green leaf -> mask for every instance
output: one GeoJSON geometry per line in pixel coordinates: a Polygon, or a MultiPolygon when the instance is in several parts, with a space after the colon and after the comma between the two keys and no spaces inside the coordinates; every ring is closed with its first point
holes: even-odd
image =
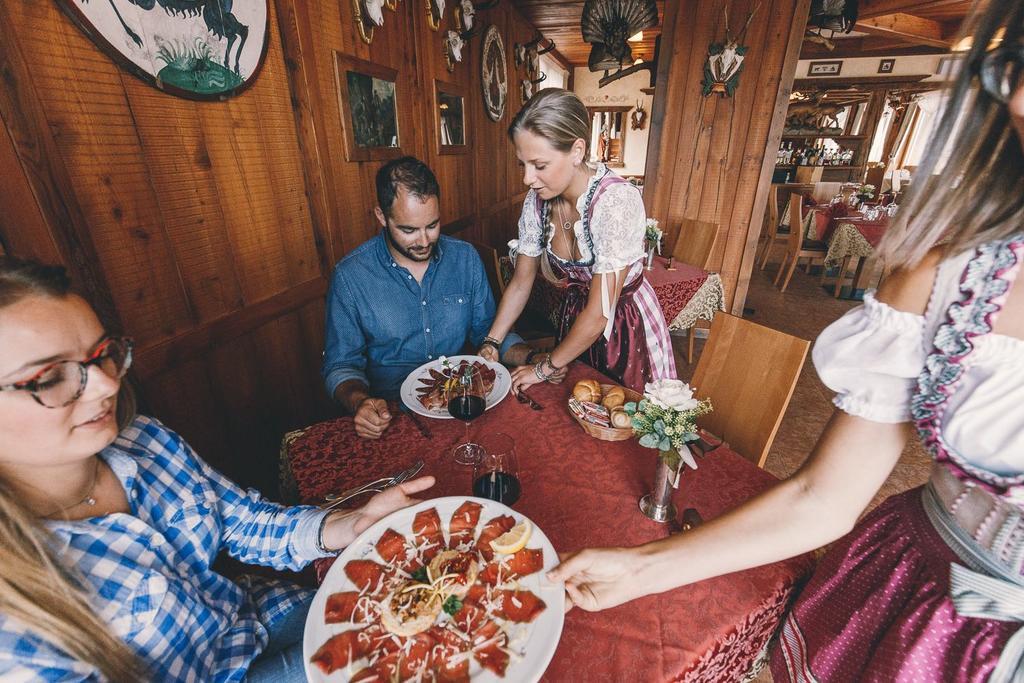
{"type": "Polygon", "coordinates": [[[453,616],[460,611],[463,605],[462,601],[457,596],[451,595],[445,602],[442,609],[449,615],[453,616]]]}
{"type": "Polygon", "coordinates": [[[637,402],[628,402],[623,405],[623,410],[629,415],[634,415],[637,411],[637,402]]]}
{"type": "Polygon", "coordinates": [[[671,439],[665,435],[663,438],[662,436],[658,445],[659,450],[668,451],[672,449],[671,439]]]}
{"type": "Polygon", "coordinates": [[[422,583],[427,583],[428,581],[427,571],[426,567],[421,567],[411,573],[412,578],[422,583]]]}
{"type": "Polygon", "coordinates": [[[696,441],[700,438],[698,434],[692,432],[688,432],[683,435],[683,440],[686,442],[696,441]]]}
{"type": "Polygon", "coordinates": [[[657,434],[651,433],[642,435],[639,441],[640,446],[648,448],[656,448],[659,446],[660,440],[657,434]]]}
{"type": "Polygon", "coordinates": [[[654,423],[653,427],[656,432],[660,435],[664,435],[666,427],[665,421],[661,419],[657,419],[654,423]]]}

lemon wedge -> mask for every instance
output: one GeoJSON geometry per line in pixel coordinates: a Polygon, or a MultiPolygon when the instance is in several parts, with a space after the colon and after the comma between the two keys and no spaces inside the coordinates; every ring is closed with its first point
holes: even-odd
{"type": "Polygon", "coordinates": [[[509,531],[490,542],[490,546],[495,552],[503,554],[512,554],[524,548],[529,540],[532,532],[532,526],[528,520],[523,520],[509,531]]]}

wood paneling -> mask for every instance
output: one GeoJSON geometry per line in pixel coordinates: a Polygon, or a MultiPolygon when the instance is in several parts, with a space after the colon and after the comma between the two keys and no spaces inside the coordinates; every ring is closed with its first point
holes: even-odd
{"type": "Polygon", "coordinates": [[[737,24],[759,3],[758,10],[744,41],[749,48],[738,88],[733,98],[703,97],[700,84],[707,54],[707,45],[722,38],[722,4],[709,0],[684,0],[667,6],[649,142],[645,202],[648,214],[669,226],[687,218],[720,224],[720,235],[710,261],[712,269],[722,274],[729,311],[742,312],[774,160],[765,155],[765,149],[777,150],[810,0],[757,2],[734,0],[728,4],[729,15],[737,24]]]}
{"type": "Polygon", "coordinates": [[[336,52],[398,70],[402,152],[418,156],[434,168],[442,187],[442,218],[449,232],[498,245],[513,236],[524,190],[505,130],[520,104],[512,44],[530,39],[536,30],[508,3],[477,14],[477,22],[499,26],[508,52],[509,102],[502,122],[486,119],[480,94],[480,37],[472,38],[453,74],[447,71],[442,52],[443,31],[454,26],[450,2],[439,32],[428,29],[423,2],[400,2],[368,47],[353,26],[351,3],[334,0],[271,0],[267,58],[253,87],[226,102],[195,102],[164,94],[118,68],[50,2],[13,0],[0,4],[0,243],[10,253],[66,263],[108,326],[135,336],[139,348],[133,376],[146,409],[183,434],[200,454],[240,482],[273,492],[282,432],[329,417],[334,410],[324,394],[319,374],[323,341],[323,298],[331,268],[343,255],[376,233],[374,175],[382,162],[346,162],[334,68],[336,52]],[[470,154],[437,155],[433,98],[435,78],[465,88],[470,154]]]}

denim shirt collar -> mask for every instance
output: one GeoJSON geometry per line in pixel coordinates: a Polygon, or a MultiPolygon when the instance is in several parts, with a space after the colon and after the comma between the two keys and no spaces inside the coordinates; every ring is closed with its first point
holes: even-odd
{"type": "MultiPolygon", "coordinates": [[[[387,267],[392,267],[397,264],[389,249],[387,239],[384,234],[385,228],[382,228],[375,238],[375,251],[382,266],[387,267]]],[[[444,249],[443,244],[446,236],[440,235],[431,258],[431,264],[439,265],[444,253],[444,249]]]]}

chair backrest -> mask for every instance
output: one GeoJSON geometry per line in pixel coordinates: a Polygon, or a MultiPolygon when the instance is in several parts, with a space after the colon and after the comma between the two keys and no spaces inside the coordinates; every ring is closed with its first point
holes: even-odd
{"type": "Polygon", "coordinates": [[[708,340],[702,352],[691,382],[698,397],[711,399],[714,411],[698,419],[699,425],[728,442],[732,449],[758,466],[763,467],[803,366],[810,342],[726,313],[717,313],[712,323],[708,340]]]}
{"type": "Polygon", "coordinates": [[[875,186],[877,192],[881,192],[882,190],[886,168],[885,166],[879,166],[867,169],[865,176],[865,184],[870,184],[875,186]]]}
{"type": "Polygon", "coordinates": [[[811,195],[814,200],[819,203],[827,203],[837,194],[841,191],[842,186],[842,182],[819,182],[814,185],[811,195]]]}
{"type": "Polygon", "coordinates": [[[770,239],[775,237],[780,220],[779,193],[779,184],[771,184],[768,199],[766,205],[766,223],[765,233],[770,239]]]}
{"type": "Polygon", "coordinates": [[[823,172],[823,166],[797,166],[794,180],[798,183],[815,183],[820,182],[823,172]]]}
{"type": "Polygon", "coordinates": [[[477,251],[483,263],[486,274],[494,297],[496,301],[500,301],[505,289],[505,282],[501,275],[501,268],[498,251],[491,246],[471,241],[471,243],[477,251]]]}
{"type": "Polygon", "coordinates": [[[790,195],[789,208],[790,215],[789,222],[789,226],[790,230],[787,245],[788,250],[794,252],[799,251],[802,247],[804,237],[803,222],[804,218],[803,203],[804,194],[794,192],[790,195]]]}
{"type": "Polygon", "coordinates": [[[680,234],[680,225],[673,223],[667,225],[663,228],[662,251],[665,254],[673,254],[680,234]]]}
{"type": "Polygon", "coordinates": [[[710,259],[716,244],[719,230],[719,224],[691,219],[683,219],[680,225],[679,234],[673,250],[672,255],[675,260],[708,270],[710,263],[710,259]]]}

